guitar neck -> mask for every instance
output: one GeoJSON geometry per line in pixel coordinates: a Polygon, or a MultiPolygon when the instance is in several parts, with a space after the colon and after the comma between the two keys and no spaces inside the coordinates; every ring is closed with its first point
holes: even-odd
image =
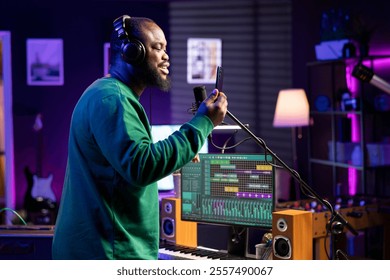
{"type": "Polygon", "coordinates": [[[38,130],[37,133],[36,141],[37,139],[36,148],[36,169],[35,174],[39,176],[43,176],[43,161],[44,145],[44,141],[42,129],[38,130]]]}

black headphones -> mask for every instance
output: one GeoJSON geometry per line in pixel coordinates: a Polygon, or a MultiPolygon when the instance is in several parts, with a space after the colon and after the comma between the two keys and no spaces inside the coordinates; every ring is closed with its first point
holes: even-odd
{"type": "Polygon", "coordinates": [[[141,41],[135,38],[130,38],[126,30],[126,22],[130,21],[131,17],[127,15],[124,15],[114,20],[113,25],[115,30],[118,34],[118,38],[122,41],[121,49],[122,59],[129,64],[135,65],[139,65],[144,61],[146,53],[145,48],[141,41]]]}

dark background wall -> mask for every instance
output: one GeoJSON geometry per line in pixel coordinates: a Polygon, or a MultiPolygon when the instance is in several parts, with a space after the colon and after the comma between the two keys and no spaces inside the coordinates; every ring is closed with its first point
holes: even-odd
{"type": "MultiPolygon", "coordinates": [[[[52,187],[58,199],[60,198],[66,163],[67,143],[71,114],[75,104],[85,88],[92,82],[103,75],[103,44],[109,41],[112,23],[113,19],[123,14],[149,17],[155,20],[166,32],[169,38],[168,11],[168,4],[163,2],[135,1],[67,1],[56,3],[52,1],[26,1],[18,2],[5,0],[1,2],[0,11],[0,30],[11,30],[12,50],[13,103],[15,154],[15,176],[17,195],[17,208],[22,207],[23,199],[27,186],[24,169],[27,165],[34,173],[37,167],[38,135],[33,129],[35,118],[38,113],[43,114],[43,128],[41,132],[43,136],[43,155],[42,176],[46,176],[51,172],[54,176],[52,187]],[[64,86],[28,86],[26,75],[26,38],[63,38],[64,68],[64,86]]],[[[153,90],[149,90],[141,97],[148,115],[153,110],[153,120],[158,118],[160,122],[169,123],[169,98],[160,94],[154,94],[153,90]]]]}
{"type": "MultiPolygon", "coordinates": [[[[93,81],[103,75],[103,44],[109,40],[112,20],[119,15],[144,16],[154,19],[165,31],[168,41],[168,50],[172,55],[171,74],[174,86],[170,94],[160,94],[155,90],[147,90],[141,100],[153,123],[165,123],[183,121],[189,117],[184,111],[192,100],[191,86],[184,83],[184,74],[180,64],[180,40],[177,36],[182,23],[174,21],[184,12],[193,9],[192,15],[182,14],[182,18],[192,16],[194,20],[186,23],[190,29],[181,32],[203,37],[222,36],[226,42],[230,42],[229,49],[224,49],[223,64],[226,68],[226,91],[230,95],[231,111],[243,121],[250,124],[256,134],[266,139],[269,145],[288,162],[291,162],[291,135],[289,129],[272,129],[272,117],[278,89],[286,87],[306,87],[306,63],[315,59],[314,46],[321,41],[320,23],[322,10],[343,6],[362,14],[365,21],[376,24],[371,45],[371,54],[378,53],[390,44],[388,14],[390,4],[384,1],[374,0],[368,6],[364,0],[357,1],[263,0],[233,1],[105,1],[98,0],[57,2],[45,0],[20,1],[2,0],[0,4],[0,30],[10,30],[12,38],[12,60],[16,187],[17,191],[17,207],[21,207],[27,185],[23,171],[26,165],[34,171],[36,166],[37,135],[32,128],[36,114],[43,113],[44,158],[43,175],[54,173],[53,187],[58,198],[60,198],[66,163],[68,131],[72,110],[83,90],[93,81]],[[28,86],[26,82],[26,42],[27,38],[62,38],[64,43],[64,86],[28,86]],[[217,19],[206,25],[204,32],[197,29],[202,23],[195,18],[217,19]],[[248,38],[234,42],[230,35],[244,33],[248,38]],[[237,71],[245,77],[237,78],[237,71]]],[[[303,177],[305,178],[306,145],[304,141],[299,146],[303,177]]]]}

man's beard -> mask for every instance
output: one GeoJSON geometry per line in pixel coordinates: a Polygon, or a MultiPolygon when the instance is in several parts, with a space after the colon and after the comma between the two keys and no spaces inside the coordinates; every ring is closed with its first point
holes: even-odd
{"type": "Polygon", "coordinates": [[[171,81],[169,77],[167,76],[165,80],[160,73],[158,68],[153,67],[147,63],[145,63],[143,67],[143,77],[144,81],[147,86],[154,86],[158,88],[163,91],[168,92],[171,87],[171,81]]]}

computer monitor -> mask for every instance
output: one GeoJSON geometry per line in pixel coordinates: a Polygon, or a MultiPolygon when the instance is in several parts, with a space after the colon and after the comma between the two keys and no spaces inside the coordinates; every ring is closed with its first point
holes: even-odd
{"type": "MultiPolygon", "coordinates": [[[[271,155],[257,154],[200,154],[200,162],[196,163],[190,162],[181,169],[181,216],[182,220],[208,224],[218,224],[231,226],[238,229],[258,228],[269,230],[272,228],[272,213],[274,209],[275,183],[275,176],[274,168],[271,164],[273,161],[271,155]]],[[[238,254],[245,254],[245,252],[241,252],[238,254]]]]}
{"type": "MultiPolygon", "coordinates": [[[[180,129],[181,125],[175,125],[169,124],[171,125],[151,125],[151,131],[154,144],[155,143],[161,140],[168,138],[171,134],[180,129]]],[[[162,179],[157,182],[159,192],[160,191],[169,191],[174,190],[174,184],[173,177],[174,176],[170,175],[162,179]]],[[[200,151],[200,153],[207,153],[208,151],[208,143],[206,142],[203,146],[200,151]]]]}

